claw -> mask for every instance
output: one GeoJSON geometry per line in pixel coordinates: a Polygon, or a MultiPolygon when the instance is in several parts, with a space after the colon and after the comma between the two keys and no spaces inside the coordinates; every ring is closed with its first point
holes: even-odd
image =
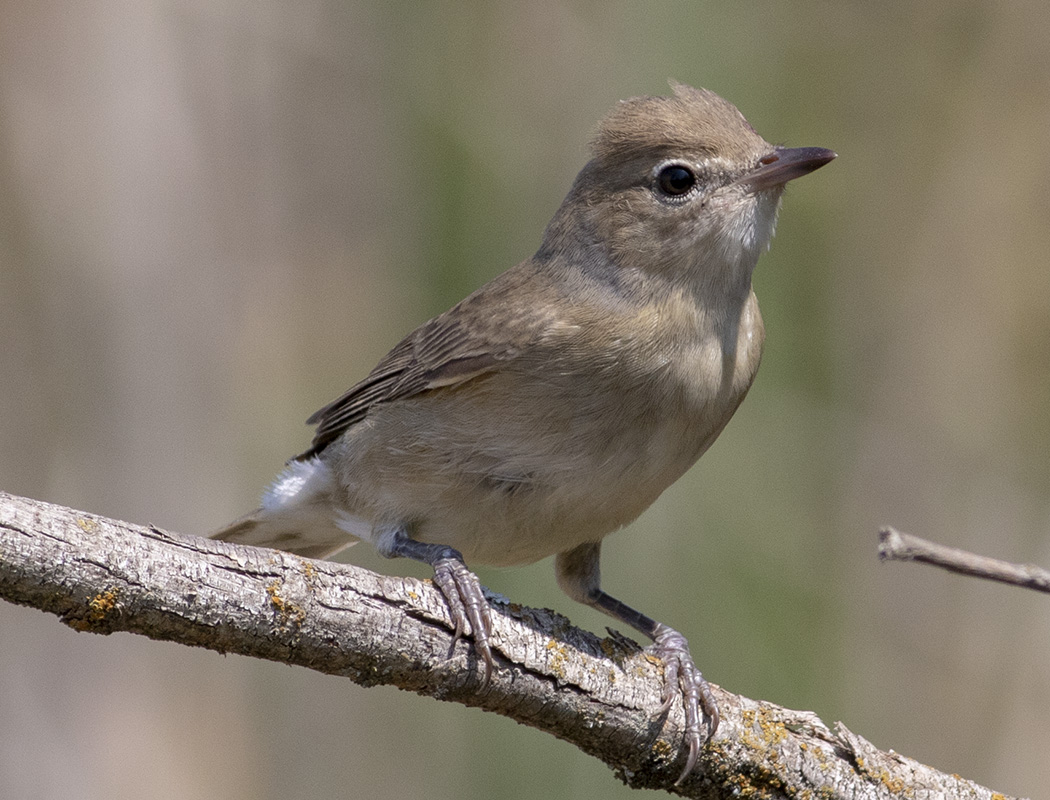
{"type": "Polygon", "coordinates": [[[481,689],[489,685],[494,666],[494,662],[490,642],[492,631],[491,609],[476,575],[468,569],[462,561],[454,558],[441,558],[434,563],[434,583],[444,596],[448,604],[451,618],[455,626],[453,639],[449,652],[449,658],[468,625],[473,636],[475,653],[484,664],[481,689]]]}
{"type": "Polygon", "coordinates": [[[656,639],[650,651],[664,662],[664,683],[660,713],[666,713],[680,694],[683,702],[685,719],[685,741],[689,744],[686,765],[674,785],[679,786],[695,768],[703,741],[701,709],[708,718],[708,740],[714,736],[720,720],[717,704],[710,686],[697,668],[690,654],[687,640],[678,632],[662,624],[657,626],[656,639]]]}

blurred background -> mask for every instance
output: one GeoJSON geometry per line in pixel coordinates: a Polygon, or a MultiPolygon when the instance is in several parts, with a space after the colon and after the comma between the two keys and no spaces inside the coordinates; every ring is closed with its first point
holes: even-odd
{"type": "MultiPolygon", "coordinates": [[[[621,97],[668,92],[668,77],[721,92],[772,142],[835,148],[840,160],[789,188],[776,241],[754,276],[769,333],[763,367],[748,399],[710,453],[633,526],[605,543],[605,588],[686,634],[705,676],[730,690],[840,720],[876,744],[1012,794],[1043,796],[1050,781],[1050,607],[1045,597],[915,566],[876,562],[876,528],[881,524],[1009,560],[1050,564],[1050,136],[1050,11],[1044,1],[815,2],[400,2],[189,0],[69,3],[0,1],[0,489],[183,533],[205,533],[254,506],[265,484],[311,437],[302,420],[362,376],[403,334],[536,249],[544,226],[582,165],[595,123],[621,97]]],[[[606,768],[553,738],[492,715],[297,669],[132,637],[78,634],[37,611],[0,603],[0,796],[7,798],[611,798],[629,795],[606,768]]],[[[549,561],[519,570],[478,570],[487,586],[525,604],[552,607],[600,633],[608,620],[571,603],[557,590],[549,561]]],[[[346,558],[380,571],[427,576],[423,567],[382,560],[358,546],[346,558]]]]}

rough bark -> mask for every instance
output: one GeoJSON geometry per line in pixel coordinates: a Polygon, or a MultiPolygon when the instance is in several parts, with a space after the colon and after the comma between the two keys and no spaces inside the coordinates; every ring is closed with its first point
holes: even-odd
{"type": "Polygon", "coordinates": [[[0,493],[0,597],[56,614],[75,630],[106,634],[122,630],[164,640],[273,660],[347,677],[364,686],[387,684],[439,699],[483,708],[560,737],[608,764],[624,782],[635,787],[661,788],[696,798],[1004,798],[957,776],[944,774],[897,754],[882,752],[838,723],[832,731],[812,712],[793,711],[714,688],[724,717],[715,739],[705,746],[696,773],[680,787],[671,787],[682,766],[680,708],[674,708],[666,719],[653,716],[660,703],[660,663],[625,638],[598,638],[551,611],[526,608],[494,595],[496,668],[490,684],[482,689],[469,641],[460,641],[450,659],[451,628],[442,598],[428,581],[382,576],[351,566],[175,534],[0,493]]]}

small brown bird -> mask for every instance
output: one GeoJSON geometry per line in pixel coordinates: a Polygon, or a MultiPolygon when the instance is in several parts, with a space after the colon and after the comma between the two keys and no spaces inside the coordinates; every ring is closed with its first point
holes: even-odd
{"type": "Polygon", "coordinates": [[[369,540],[384,557],[408,557],[434,566],[436,584],[449,604],[457,638],[469,627],[488,682],[492,669],[490,608],[468,563],[518,566],[553,555],[559,584],[571,598],[599,609],[654,640],[651,651],[665,662],[662,712],[683,697],[688,755],[679,783],[693,770],[703,738],[701,708],[707,714],[712,737],[720,720],[713,694],[692,659],[685,636],[611,597],[599,585],[601,539],[635,519],[711,446],[745,396],[759,366],[765,331],[750,280],[759,255],[771,241],[784,185],[837,157],[830,149],[775,147],[762,139],[734,106],[711,91],[673,84],[673,97],[638,97],[620,103],[600,125],[588,161],[548,226],[538,252],[408,335],[360,382],[307,420],[318,427],[310,448],[294,458],[266,493],[259,509],[212,535],[216,538],[324,558],[359,540],[369,540]]]}

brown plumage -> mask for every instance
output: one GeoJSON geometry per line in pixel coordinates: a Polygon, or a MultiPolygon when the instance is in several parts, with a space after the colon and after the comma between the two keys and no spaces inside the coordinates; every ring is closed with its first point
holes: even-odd
{"type": "Polygon", "coordinates": [[[702,708],[712,736],[718,720],[713,694],[692,661],[684,636],[606,595],[599,585],[599,548],[603,537],[633,520],[704,453],[729,420],[753,382],[765,334],[751,282],[752,270],[772,235],[784,183],[834,159],[830,150],[773,148],[756,133],[734,106],[711,92],[675,84],[673,96],[637,98],[620,103],[599,127],[588,161],[549,224],[538,252],[408,335],[358,384],[308,419],[318,426],[311,446],[294,460],[266,494],[261,508],[215,534],[219,538],[322,557],[364,538],[386,556],[404,556],[432,564],[457,626],[470,629],[488,681],[493,665],[489,606],[466,562],[513,566],[555,555],[559,584],[576,600],[596,606],[655,640],[653,651],[667,662],[665,705],[683,697],[689,750],[680,781],[692,770],[702,738],[702,708]]]}

